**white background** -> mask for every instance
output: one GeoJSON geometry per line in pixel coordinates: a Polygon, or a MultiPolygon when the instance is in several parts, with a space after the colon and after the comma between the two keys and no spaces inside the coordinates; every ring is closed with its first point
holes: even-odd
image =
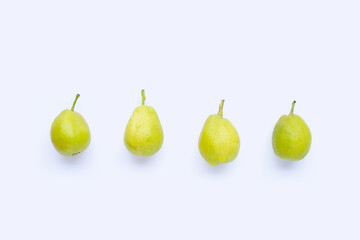
{"type": "Polygon", "coordinates": [[[260,239],[360,239],[360,198],[359,193],[360,175],[359,142],[360,126],[359,102],[360,54],[360,2],[355,0],[249,1],[202,1],[198,0],[166,1],[87,1],[73,0],[51,1],[31,1],[1,0],[0,5],[0,101],[1,107],[0,130],[0,239],[260,239]],[[197,148],[198,137],[207,116],[216,112],[223,97],[225,101],[224,114],[237,128],[241,139],[240,153],[233,163],[211,168],[201,157],[197,148]],[[132,156],[123,145],[124,130],[132,112],[141,102],[140,91],[146,89],[147,103],[156,109],[163,126],[165,137],[162,149],[154,156],[147,159],[132,156]],[[293,100],[298,101],[295,110],[308,124],[314,136],[309,155],[299,163],[276,159],[271,146],[271,136],[274,125],[280,116],[289,112],[293,100]],[[91,144],[85,152],[73,158],[61,157],[53,147],[49,137],[52,121],[64,108],[70,108],[77,92],[81,94],[75,109],[86,118],[92,133],[91,144]]]}

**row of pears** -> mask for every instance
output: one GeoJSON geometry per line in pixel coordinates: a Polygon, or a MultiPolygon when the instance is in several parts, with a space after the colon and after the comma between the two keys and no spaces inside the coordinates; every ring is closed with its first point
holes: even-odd
{"type": "MultiPolygon", "coordinates": [[[[218,113],[210,115],[205,122],[199,138],[198,147],[201,155],[210,165],[215,166],[233,161],[237,157],[240,147],[240,138],[236,129],[229,120],[223,117],[223,113],[224,99],[220,103],[218,113]]],[[[145,91],[141,90],[142,104],[134,110],[127,124],[124,136],[124,142],[127,149],[134,155],[147,156],[153,155],[160,150],[163,143],[164,137],[163,130],[158,115],[153,107],[145,105],[145,91]]],[[[290,114],[281,116],[274,128],[272,136],[272,144],[274,152],[280,158],[294,161],[303,159],[310,150],[311,142],[311,133],[309,128],[303,119],[294,113],[295,101],[293,101],[290,114]]],[[[51,140],[56,150],[61,154],[65,156],[74,156],[84,151],[90,143],[91,137],[89,126],[80,113],[74,111],[75,105],[80,95],[77,94],[71,109],[62,111],[55,119],[51,127],[51,140]]]]}

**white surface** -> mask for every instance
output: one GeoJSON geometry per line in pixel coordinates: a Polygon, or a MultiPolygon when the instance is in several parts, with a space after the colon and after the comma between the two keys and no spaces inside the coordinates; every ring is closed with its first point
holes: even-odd
{"type": "Polygon", "coordinates": [[[0,136],[1,155],[0,168],[0,239],[282,239],[359,239],[360,196],[359,125],[360,1],[198,1],[45,1],[5,1],[0,1],[0,99],[1,103],[0,136]],[[214,168],[207,165],[197,150],[197,142],[202,126],[209,114],[216,113],[222,97],[225,101],[224,114],[237,128],[241,139],[240,153],[233,163],[214,168]],[[126,124],[134,108],[141,103],[140,91],[146,89],[147,103],[157,110],[164,129],[165,141],[159,153],[145,161],[128,153],[123,143],[123,135],[126,124]],[[277,159],[272,152],[271,136],[274,125],[280,116],[288,113],[294,98],[297,102],[295,110],[308,123],[313,135],[312,147],[305,160],[293,163],[277,159]],[[73,159],[62,158],[53,148],[49,135],[52,120],[64,109],[70,108],[76,93],[82,94],[75,109],[87,119],[92,133],[92,141],[87,151],[73,159]]]}

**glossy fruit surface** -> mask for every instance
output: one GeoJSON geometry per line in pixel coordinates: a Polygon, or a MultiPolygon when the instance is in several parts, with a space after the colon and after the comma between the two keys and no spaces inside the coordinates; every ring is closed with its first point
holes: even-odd
{"type": "Polygon", "coordinates": [[[129,151],[135,155],[148,156],[154,155],[155,153],[159,151],[163,143],[164,136],[162,127],[158,116],[155,110],[150,106],[145,106],[145,93],[142,89],[142,105],[136,108],[133,113],[127,125],[124,136],[124,142],[126,147],[129,151]]]}
{"type": "Polygon", "coordinates": [[[294,107],[296,102],[294,101],[289,115],[285,115],[281,116],[275,126],[272,137],[272,144],[274,152],[280,158],[294,161],[303,159],[306,156],[310,149],[312,138],[311,133],[309,128],[303,119],[299,116],[293,113],[294,111],[294,107]]]}
{"type": "Polygon", "coordinates": [[[223,108],[224,100],[222,100],[220,105],[218,114],[214,114],[209,116],[206,121],[204,125],[200,135],[198,144],[199,150],[202,156],[210,165],[215,166],[221,164],[230,162],[234,160],[238,154],[240,147],[240,139],[238,133],[236,129],[229,120],[223,118],[223,108]]]}
{"type": "Polygon", "coordinates": [[[74,111],[75,104],[80,95],[78,94],[75,100],[71,110],[67,109],[63,111],[57,116],[53,122],[50,133],[52,142],[57,151],[61,154],[65,156],[73,156],[82,152],[87,148],[90,142],[90,131],[87,123],[80,113],[74,111]]]}

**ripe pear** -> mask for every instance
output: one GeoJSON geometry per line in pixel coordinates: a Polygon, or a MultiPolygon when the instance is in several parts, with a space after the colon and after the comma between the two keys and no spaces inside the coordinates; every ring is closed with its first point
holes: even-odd
{"type": "Polygon", "coordinates": [[[219,109],[218,114],[214,114],[209,116],[206,121],[204,125],[200,135],[198,144],[199,150],[202,156],[210,165],[215,166],[233,161],[236,157],[239,151],[240,145],[240,139],[238,133],[236,129],[229,120],[223,118],[223,110],[224,100],[222,100],[219,109]]]}
{"type": "Polygon", "coordinates": [[[80,95],[77,94],[71,110],[67,109],[63,111],[57,116],[53,122],[51,129],[51,139],[54,146],[59,153],[65,156],[73,156],[82,152],[87,148],[90,142],[90,131],[87,123],[80,113],[74,111],[75,105],[80,95]]]}
{"type": "Polygon", "coordinates": [[[142,105],[137,107],[134,111],[127,125],[124,136],[124,141],[125,145],[129,151],[135,155],[145,156],[149,156],[153,155],[160,150],[163,143],[164,136],[162,127],[158,116],[155,110],[150,106],[145,106],[145,91],[143,90],[141,91],[142,99],[142,105]]]}
{"type": "Polygon", "coordinates": [[[291,110],[289,115],[285,115],[281,116],[275,126],[272,137],[272,144],[274,152],[279,158],[295,161],[303,159],[306,156],[310,149],[312,136],[309,128],[303,119],[299,116],[294,113],[294,109],[296,101],[293,101],[291,110]]]}

